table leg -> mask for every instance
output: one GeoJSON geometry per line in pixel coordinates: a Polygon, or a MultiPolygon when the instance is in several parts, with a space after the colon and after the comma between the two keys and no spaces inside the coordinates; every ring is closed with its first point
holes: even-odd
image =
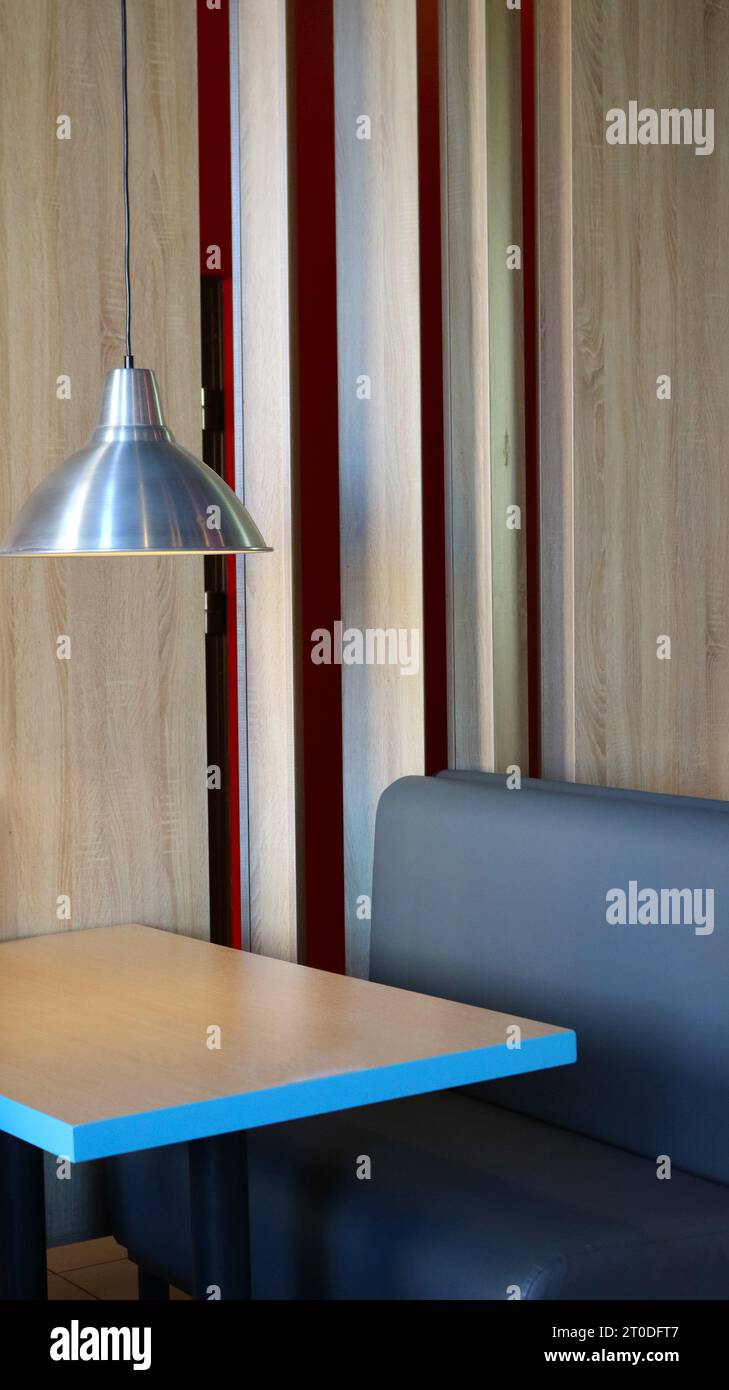
{"type": "Polygon", "coordinates": [[[197,1299],[243,1300],[251,1298],[248,1201],[247,1151],[245,1133],[233,1133],[190,1142],[189,1149],[193,1250],[193,1296],[197,1299]]]}
{"type": "Polygon", "coordinates": [[[43,1150],[3,1132],[0,1136],[0,1300],[47,1300],[45,1205],[43,1150]]]}

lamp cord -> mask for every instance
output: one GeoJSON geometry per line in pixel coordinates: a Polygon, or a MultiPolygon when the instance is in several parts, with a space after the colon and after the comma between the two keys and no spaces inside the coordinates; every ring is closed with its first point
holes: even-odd
{"type": "Polygon", "coordinates": [[[127,49],[126,0],[121,0],[121,65],[122,87],[124,216],[124,247],[126,307],[125,318],[125,355],[124,364],[125,368],[132,368],[134,364],[131,348],[131,288],[130,265],[130,221],[129,198],[129,143],[127,77],[127,49]]]}

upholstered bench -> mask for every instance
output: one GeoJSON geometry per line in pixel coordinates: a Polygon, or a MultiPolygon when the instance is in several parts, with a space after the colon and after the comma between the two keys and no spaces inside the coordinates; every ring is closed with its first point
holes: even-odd
{"type": "MultiPolygon", "coordinates": [[[[252,1284],[256,1298],[699,1299],[729,1298],[729,808],[722,803],[529,781],[511,791],[500,776],[448,773],[436,778],[406,778],[386,790],[378,811],[374,872],[371,975],[379,981],[526,1016],[553,1018],[576,1030],[580,1045],[577,1066],[489,1084],[463,1094],[439,1094],[249,1132],[252,1284]]],[[[170,1282],[189,1287],[191,1255],[185,1147],[114,1160],[107,1175],[116,1235],[140,1263],[170,1282]]]]}

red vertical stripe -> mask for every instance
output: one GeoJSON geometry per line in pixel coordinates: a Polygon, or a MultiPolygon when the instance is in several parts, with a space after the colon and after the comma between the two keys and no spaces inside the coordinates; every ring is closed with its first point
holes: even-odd
{"type": "Polygon", "coordinates": [[[312,664],[310,635],[317,627],[330,630],[341,615],[340,568],[335,166],[334,45],[333,0],[289,0],[289,69],[291,188],[292,415],[295,475],[299,514],[300,746],[305,894],[306,959],[310,965],[334,971],[344,971],[344,867],[341,667],[312,664]]]}
{"type": "Polygon", "coordinates": [[[439,52],[439,0],[418,0],[417,23],[418,85],[421,380],[423,555],[423,627],[425,722],[425,770],[429,775],[448,766],[446,567],[442,261],[441,226],[440,91],[439,52]]]}
{"type": "Polygon", "coordinates": [[[207,9],[206,0],[197,0],[198,82],[200,241],[201,273],[230,277],[232,236],[231,217],[231,185],[229,19],[228,0],[221,0],[221,9],[207,9]],[[208,264],[207,250],[208,246],[220,246],[221,264],[218,270],[208,264]]]}
{"type": "Polygon", "coordinates": [[[541,775],[541,680],[539,496],[538,333],[538,290],[536,111],[536,57],[534,0],[522,0],[521,33],[522,168],[523,174],[523,248],[525,412],[526,524],[527,570],[529,774],[535,778],[541,775]]]}
{"type": "MultiPolygon", "coordinates": [[[[225,459],[226,481],[235,489],[234,388],[233,368],[231,174],[229,32],[228,0],[222,0],[221,9],[209,9],[204,0],[197,1],[200,240],[201,274],[223,278],[224,330],[224,359],[225,459]],[[208,247],[220,246],[220,267],[208,265],[208,247]]],[[[231,929],[231,946],[241,948],[240,792],[239,765],[236,564],[234,556],[227,561],[227,637],[231,929]]]]}

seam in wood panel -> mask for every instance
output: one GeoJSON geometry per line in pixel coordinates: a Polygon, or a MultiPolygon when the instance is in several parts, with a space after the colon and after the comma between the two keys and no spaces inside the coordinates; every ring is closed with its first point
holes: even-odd
{"type": "Polygon", "coordinates": [[[452,420],[453,416],[451,375],[452,345],[450,275],[451,256],[450,249],[449,121],[448,46],[448,26],[446,20],[446,12],[449,0],[440,0],[441,60],[441,173],[443,192],[441,215],[442,222],[443,254],[442,274],[444,326],[444,400],[447,424],[445,433],[446,447],[446,509],[447,535],[446,602],[448,622],[447,643],[448,671],[448,723],[449,767],[458,768],[457,721],[455,717],[456,695],[454,630],[455,626],[454,571],[453,475],[452,470],[453,432],[452,420]]]}
{"type": "Polygon", "coordinates": [[[567,643],[569,655],[567,688],[565,692],[567,733],[566,746],[565,777],[573,782],[576,778],[576,704],[575,679],[576,644],[575,627],[575,471],[574,444],[575,413],[574,392],[575,346],[573,327],[574,323],[574,309],[573,170],[572,161],[573,139],[573,108],[571,96],[572,49],[572,0],[569,0],[569,11],[566,38],[567,51],[566,62],[570,78],[564,115],[567,123],[566,142],[570,162],[569,201],[566,218],[571,233],[565,242],[566,267],[564,276],[568,297],[568,323],[570,327],[570,370],[566,386],[568,398],[567,414],[567,438],[569,442],[567,529],[568,540],[567,557],[569,604],[567,643]]]}
{"type": "Polygon", "coordinates": [[[575,677],[574,425],[574,334],[572,100],[572,0],[541,0],[537,10],[538,267],[539,357],[539,467],[541,506],[542,750],[544,776],[573,781],[576,774],[575,677]]]}
{"type": "Polygon", "coordinates": [[[487,14],[484,10],[484,75],[484,142],[483,159],[485,231],[484,259],[487,270],[484,291],[484,341],[487,370],[485,409],[486,417],[484,422],[487,478],[486,497],[486,533],[489,550],[489,566],[488,621],[490,633],[490,679],[488,692],[479,692],[480,699],[486,694],[488,700],[489,752],[489,770],[496,770],[496,724],[494,662],[496,643],[494,615],[494,595],[493,498],[491,382],[491,285],[489,276],[491,231],[489,212],[491,197],[489,182],[489,100],[487,47],[488,43],[487,14]]]}

